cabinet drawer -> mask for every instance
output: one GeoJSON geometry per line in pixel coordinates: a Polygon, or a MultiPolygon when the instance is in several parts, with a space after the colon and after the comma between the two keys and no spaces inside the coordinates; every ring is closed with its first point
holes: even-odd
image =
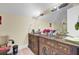
{"type": "Polygon", "coordinates": [[[64,44],[58,43],[58,49],[66,54],[70,54],[70,49],[71,51],[70,46],[64,44]]]}
{"type": "Polygon", "coordinates": [[[54,47],[55,46],[55,42],[50,40],[46,40],[46,44],[51,46],[54,47]]]}
{"type": "Polygon", "coordinates": [[[39,41],[42,43],[46,43],[46,39],[42,38],[39,38],[39,41]]]}

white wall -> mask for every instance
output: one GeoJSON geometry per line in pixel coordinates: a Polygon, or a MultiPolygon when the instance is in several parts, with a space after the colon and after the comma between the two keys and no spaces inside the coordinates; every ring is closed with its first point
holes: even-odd
{"type": "Polygon", "coordinates": [[[23,46],[28,44],[28,35],[27,37],[28,32],[30,32],[32,28],[33,30],[33,28],[37,30],[39,28],[43,28],[48,27],[48,22],[44,19],[39,19],[37,20],[31,18],[34,16],[33,14],[37,9],[38,11],[42,8],[46,8],[44,9],[49,8],[47,7],[51,4],[34,4],[30,3],[28,4],[24,3],[26,4],[22,3],[17,4],[19,3],[14,3],[8,4],[10,3],[6,4],[8,3],[3,3],[1,4],[0,5],[0,16],[2,16],[2,25],[0,25],[0,35],[9,35],[11,39],[14,39],[16,44],[23,46]]]}
{"type": "Polygon", "coordinates": [[[78,31],[76,30],[75,29],[75,25],[78,19],[79,13],[79,6],[75,6],[75,7],[68,9],[67,14],[67,22],[68,26],[67,24],[67,30],[71,36],[78,37],[79,37],[79,29],[78,31]]]}
{"type": "Polygon", "coordinates": [[[35,20],[31,18],[33,17],[23,16],[19,16],[14,14],[6,13],[0,13],[0,14],[2,17],[2,24],[0,26],[0,35],[9,35],[11,39],[14,39],[16,44],[23,46],[28,44],[28,35],[27,37],[28,31],[31,31],[31,29],[35,28],[33,29],[43,28],[48,26],[48,22],[42,19],[40,20],[41,19],[35,20]],[[30,24],[31,24],[31,25],[30,26],[30,24]]]}

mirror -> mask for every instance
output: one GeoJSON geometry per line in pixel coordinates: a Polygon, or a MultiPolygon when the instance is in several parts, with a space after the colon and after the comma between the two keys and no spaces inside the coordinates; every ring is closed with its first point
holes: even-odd
{"type": "Polygon", "coordinates": [[[78,22],[79,18],[79,6],[74,6],[76,7],[73,7],[67,10],[67,30],[69,34],[70,35],[74,37],[78,37],[79,39],[79,20],[78,22]]]}

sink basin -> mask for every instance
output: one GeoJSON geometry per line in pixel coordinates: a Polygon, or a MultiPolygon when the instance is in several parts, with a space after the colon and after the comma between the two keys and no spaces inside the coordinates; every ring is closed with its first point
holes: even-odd
{"type": "Polygon", "coordinates": [[[65,37],[65,39],[64,37],[65,41],[70,42],[76,44],[78,44],[79,46],[79,38],[75,37],[65,37]]]}

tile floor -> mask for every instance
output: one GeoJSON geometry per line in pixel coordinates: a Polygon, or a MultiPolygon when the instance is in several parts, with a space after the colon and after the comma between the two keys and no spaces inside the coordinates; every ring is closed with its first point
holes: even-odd
{"type": "Polygon", "coordinates": [[[34,55],[34,53],[28,48],[24,48],[20,50],[17,55],[34,55]]]}

